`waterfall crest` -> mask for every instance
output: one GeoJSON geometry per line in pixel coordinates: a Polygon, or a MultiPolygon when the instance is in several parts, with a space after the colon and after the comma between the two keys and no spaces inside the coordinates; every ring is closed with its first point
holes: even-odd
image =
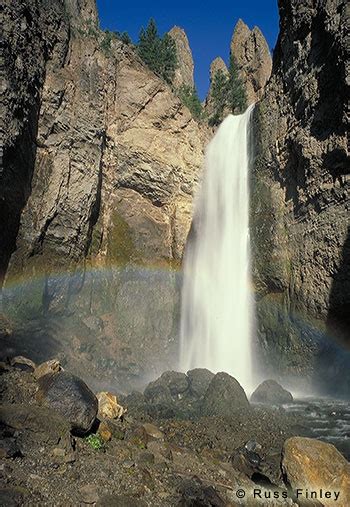
{"type": "Polygon", "coordinates": [[[197,367],[207,368],[214,372],[225,371],[234,376],[245,388],[251,385],[252,368],[251,345],[252,322],[249,258],[249,120],[254,106],[250,106],[244,114],[235,116],[230,114],[223,122],[207,148],[206,153],[203,178],[196,202],[193,222],[185,251],[181,317],[180,366],[183,371],[197,367]]]}

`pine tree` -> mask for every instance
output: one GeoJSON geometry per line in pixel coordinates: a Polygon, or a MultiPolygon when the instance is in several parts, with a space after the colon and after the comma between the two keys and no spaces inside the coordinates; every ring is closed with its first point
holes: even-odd
{"type": "Polygon", "coordinates": [[[153,72],[157,72],[158,68],[158,64],[157,59],[159,56],[159,38],[155,20],[151,18],[146,29],[142,28],[139,37],[138,52],[143,61],[144,61],[153,72]]]}
{"type": "Polygon", "coordinates": [[[161,38],[158,34],[157,26],[153,18],[151,18],[146,29],[142,28],[139,35],[138,52],[142,59],[152,71],[164,79],[166,82],[171,83],[174,77],[177,61],[176,46],[174,41],[167,33],[161,38]]]}
{"type": "Polygon", "coordinates": [[[220,124],[223,119],[224,111],[227,105],[227,90],[229,79],[221,69],[219,69],[214,76],[212,88],[212,96],[213,104],[214,108],[213,115],[209,120],[209,125],[214,126],[220,124]]]}
{"type": "Polygon", "coordinates": [[[178,95],[181,101],[190,111],[193,117],[198,120],[202,119],[203,112],[202,105],[198,96],[196,88],[188,85],[182,84],[178,91],[178,95]]]}
{"type": "Polygon", "coordinates": [[[212,91],[213,109],[214,107],[213,115],[209,120],[209,124],[212,126],[219,125],[223,119],[226,110],[235,114],[243,113],[247,106],[247,99],[244,85],[239,75],[237,63],[232,55],[230,61],[229,72],[227,76],[224,73],[220,68],[214,76],[212,91]]]}
{"type": "Polygon", "coordinates": [[[166,33],[160,41],[159,63],[158,66],[159,67],[158,72],[163,78],[167,83],[171,84],[174,78],[175,71],[177,64],[177,60],[176,45],[174,40],[166,33]]]}
{"type": "Polygon", "coordinates": [[[247,99],[245,90],[244,85],[239,75],[238,70],[238,66],[233,56],[230,57],[229,75],[227,89],[227,103],[229,108],[232,113],[243,113],[247,106],[247,99]]]}

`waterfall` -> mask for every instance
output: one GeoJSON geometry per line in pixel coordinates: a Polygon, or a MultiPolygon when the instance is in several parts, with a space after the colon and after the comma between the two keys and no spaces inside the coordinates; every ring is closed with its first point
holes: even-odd
{"type": "Polygon", "coordinates": [[[249,119],[254,106],[250,106],[244,114],[235,116],[230,114],[222,123],[206,151],[203,179],[196,199],[194,217],[185,252],[184,265],[184,278],[182,292],[180,366],[183,371],[198,367],[207,368],[213,372],[224,371],[230,373],[245,387],[251,386],[252,366],[251,342],[252,324],[249,250],[249,119]]]}

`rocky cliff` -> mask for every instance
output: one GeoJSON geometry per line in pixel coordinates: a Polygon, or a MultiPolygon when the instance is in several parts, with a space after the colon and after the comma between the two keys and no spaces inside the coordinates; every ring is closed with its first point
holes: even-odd
{"type": "Polygon", "coordinates": [[[264,88],[271,74],[272,65],[272,61],[268,45],[264,36],[256,25],[251,31],[246,24],[240,19],[236,25],[232,37],[230,48],[230,53],[238,67],[240,76],[245,87],[247,96],[247,104],[249,105],[260,100],[263,94],[264,88]]]}
{"type": "Polygon", "coordinates": [[[194,64],[191,50],[187,36],[184,30],[179,27],[175,26],[167,33],[174,39],[176,46],[178,63],[177,67],[175,71],[175,75],[173,83],[176,89],[183,85],[188,86],[192,88],[194,87],[194,79],[193,75],[194,71],[194,64]]]}
{"type": "Polygon", "coordinates": [[[348,54],[345,34],[346,2],[330,0],[319,2],[280,0],[280,34],[274,55],[273,72],[262,99],[255,111],[256,158],[252,186],[252,219],[254,246],[254,275],[259,298],[258,306],[261,352],[274,370],[279,367],[281,373],[303,371],[311,377],[317,372],[322,378],[317,379],[325,388],[330,377],[336,377],[339,389],[349,390],[348,366],[350,353],[342,348],[350,346],[349,323],[350,308],[349,251],[349,163],[346,131],[348,125],[347,100],[349,83],[348,54]],[[337,339],[344,345],[337,348],[335,344],[337,339]]]}
{"type": "Polygon", "coordinates": [[[179,264],[190,224],[193,192],[198,176],[206,133],[194,120],[166,83],[153,74],[138,58],[133,48],[99,30],[94,0],[55,2],[36,0],[23,0],[6,5],[6,61],[7,85],[3,127],[5,139],[1,214],[2,240],[2,271],[6,273],[4,301],[12,307],[14,318],[37,319],[41,335],[30,345],[37,349],[41,339],[53,343],[57,336],[57,330],[51,333],[40,320],[47,320],[50,315],[74,314],[75,324],[62,321],[66,343],[65,353],[69,362],[72,350],[80,360],[119,356],[118,365],[135,362],[128,359],[140,345],[147,351],[143,361],[150,361],[155,350],[161,351],[175,335],[174,310],[178,296],[174,268],[179,264]],[[105,274],[112,267],[115,278],[106,282],[105,274]],[[21,292],[20,301],[13,292],[12,287],[21,292]],[[86,351],[89,332],[91,352],[86,351]],[[90,273],[98,271],[98,280],[90,273]],[[138,303],[138,316],[134,310],[138,303]]]}
{"type": "MultiPolygon", "coordinates": [[[[177,273],[191,221],[192,203],[208,132],[194,120],[166,83],[153,74],[138,58],[134,48],[99,30],[95,0],[6,0],[4,7],[4,44],[1,64],[2,82],[1,132],[3,147],[0,194],[0,272],[5,281],[1,304],[9,319],[0,319],[0,328],[4,328],[3,355],[26,354],[39,361],[55,355],[79,374],[111,379],[123,387],[137,384],[175,362],[179,306],[179,278],[177,273]]],[[[281,25],[271,78],[262,95],[269,71],[268,49],[257,28],[250,31],[241,21],[236,28],[231,49],[246,76],[246,86],[260,99],[254,117],[255,158],[252,179],[252,225],[254,278],[257,294],[259,353],[268,368],[283,375],[321,372],[325,384],[331,375],[344,380],[348,363],[345,348],[335,346],[336,340],[349,344],[349,170],[346,135],[347,121],[346,104],[349,82],[345,36],[345,2],[280,0],[281,25]]],[[[193,62],[185,59],[178,78],[188,85],[193,78],[193,62]]],[[[184,43],[184,55],[191,56],[183,33],[176,31],[177,45],[184,43]]],[[[215,60],[211,69],[225,68],[223,60],[215,60]]]]}
{"type": "MultiPolygon", "coordinates": [[[[263,95],[265,85],[266,85],[271,74],[272,65],[272,61],[268,45],[262,33],[258,27],[254,27],[251,31],[248,27],[240,18],[234,29],[230,46],[230,54],[238,68],[239,74],[247,96],[247,106],[260,100],[263,95]]],[[[210,68],[210,84],[208,94],[204,104],[206,113],[210,116],[213,112],[213,100],[212,93],[215,74],[221,70],[226,76],[228,73],[228,68],[224,61],[221,57],[217,57],[212,62],[210,68]]],[[[224,114],[230,114],[229,110],[224,114]]]]}

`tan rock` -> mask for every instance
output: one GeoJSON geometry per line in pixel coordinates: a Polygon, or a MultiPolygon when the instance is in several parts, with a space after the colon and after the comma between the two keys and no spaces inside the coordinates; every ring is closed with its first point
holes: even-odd
{"type": "Polygon", "coordinates": [[[92,484],[88,484],[79,488],[80,495],[83,503],[88,504],[94,504],[99,500],[99,496],[97,487],[92,484]]]}
{"type": "Polygon", "coordinates": [[[27,358],[23,356],[14,356],[10,361],[11,366],[18,367],[23,369],[27,369],[33,371],[37,368],[34,362],[28,358],[27,358]]]}
{"type": "Polygon", "coordinates": [[[259,100],[262,96],[264,88],[271,75],[272,65],[272,60],[268,45],[265,38],[259,28],[255,26],[251,31],[246,24],[240,19],[237,23],[232,36],[230,51],[239,67],[239,72],[246,89],[248,104],[249,105],[259,100]]]}
{"type": "Polygon", "coordinates": [[[112,436],[112,434],[107,424],[103,421],[99,424],[98,433],[104,442],[107,442],[111,440],[112,436]]]}
{"type": "Polygon", "coordinates": [[[316,498],[325,506],[331,506],[348,507],[350,504],[350,465],[338,450],[333,445],[325,443],[315,439],[299,437],[291,437],[284,443],[282,467],[288,482],[294,490],[301,489],[311,491],[330,491],[332,494],[331,498],[320,497],[316,498]],[[333,492],[339,492],[339,497],[336,502],[333,492]]]}
{"type": "Polygon", "coordinates": [[[182,85],[186,85],[192,87],[194,86],[194,80],[193,76],[194,68],[194,64],[192,54],[187,36],[184,30],[178,26],[174,26],[168,33],[174,40],[176,45],[177,52],[178,64],[175,73],[173,84],[177,89],[182,85]]]}
{"type": "Polygon", "coordinates": [[[118,404],[118,401],[116,396],[109,392],[101,392],[96,395],[98,402],[98,417],[104,419],[104,418],[109,419],[120,419],[127,411],[122,406],[118,404]]]}
{"type": "Polygon", "coordinates": [[[50,373],[56,373],[60,371],[64,371],[58,359],[52,359],[40,364],[35,368],[34,372],[34,376],[37,380],[38,379],[50,373]]]}
{"type": "Polygon", "coordinates": [[[142,425],[145,430],[148,437],[149,437],[156,440],[163,440],[164,438],[164,434],[154,425],[150,423],[146,423],[142,425]]]}

